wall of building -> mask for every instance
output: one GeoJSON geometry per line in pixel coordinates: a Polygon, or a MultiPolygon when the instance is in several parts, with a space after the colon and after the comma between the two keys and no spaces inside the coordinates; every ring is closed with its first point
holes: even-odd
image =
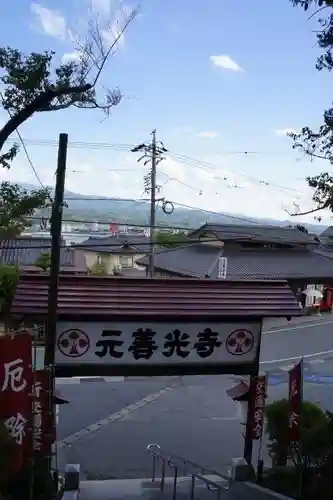
{"type": "Polygon", "coordinates": [[[127,253],[119,254],[104,254],[85,250],[84,253],[88,269],[91,269],[95,264],[99,263],[103,263],[105,266],[108,274],[114,274],[114,268],[120,268],[125,269],[132,268],[141,270],[142,266],[137,265],[136,261],[145,256],[144,254],[131,254],[127,253]],[[126,259],[133,259],[133,264],[129,261],[126,259]]]}
{"type": "Polygon", "coordinates": [[[204,244],[218,247],[222,247],[224,246],[224,242],[218,239],[214,233],[210,231],[208,231],[201,235],[199,239],[203,241],[199,241],[201,242],[199,243],[204,244]],[[206,239],[212,240],[214,241],[204,241],[206,239]]]}

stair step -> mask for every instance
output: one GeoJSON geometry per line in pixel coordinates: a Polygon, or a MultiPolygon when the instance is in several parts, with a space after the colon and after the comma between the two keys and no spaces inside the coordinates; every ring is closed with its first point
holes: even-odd
{"type": "MultiPolygon", "coordinates": [[[[173,496],[173,478],[165,478],[164,492],[160,492],[160,484],[158,480],[152,484],[151,479],[119,479],[100,481],[80,481],[80,500],[138,500],[142,499],[149,500],[172,500],[173,496]]],[[[188,500],[191,481],[191,477],[179,477],[177,480],[177,500],[188,500]]],[[[198,480],[196,481],[195,498],[198,500],[212,500],[212,494],[203,483],[198,480]]],[[[208,475],[204,478],[227,485],[227,481],[215,476],[208,475]]],[[[220,498],[223,499],[223,491],[220,498]]]]}

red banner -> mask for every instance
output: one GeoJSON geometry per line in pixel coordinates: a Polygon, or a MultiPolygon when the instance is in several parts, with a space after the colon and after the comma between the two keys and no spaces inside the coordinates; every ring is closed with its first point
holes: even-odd
{"type": "Polygon", "coordinates": [[[31,396],[32,384],[32,339],[30,333],[20,333],[13,335],[7,335],[0,337],[0,416],[16,444],[13,460],[13,470],[18,470],[22,465],[25,460],[31,457],[32,419],[32,400],[31,396]]]}
{"type": "Polygon", "coordinates": [[[44,370],[35,371],[34,379],[33,402],[33,449],[35,455],[48,455],[50,452],[51,441],[50,440],[51,427],[52,423],[49,414],[49,404],[48,381],[50,375],[48,371],[44,370]]]}
{"type": "Polygon", "coordinates": [[[301,434],[300,423],[301,408],[302,404],[303,370],[303,362],[302,360],[292,368],[289,372],[289,432],[290,442],[295,443],[300,441],[301,434]]]}
{"type": "Polygon", "coordinates": [[[266,396],[267,378],[264,374],[263,376],[252,377],[250,387],[250,400],[252,405],[251,414],[251,436],[253,440],[260,440],[262,436],[264,423],[264,416],[266,396]]]}

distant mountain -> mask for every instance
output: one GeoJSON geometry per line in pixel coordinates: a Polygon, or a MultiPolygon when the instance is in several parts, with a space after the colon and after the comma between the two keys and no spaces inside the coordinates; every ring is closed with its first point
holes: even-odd
{"type": "MultiPolygon", "coordinates": [[[[79,220],[109,222],[113,221],[128,224],[146,224],[149,222],[150,208],[149,203],[145,201],[131,201],[120,198],[112,198],[84,195],[65,190],[65,198],[67,206],[64,210],[64,215],[67,220],[79,220]]],[[[207,222],[225,224],[238,224],[242,225],[255,224],[260,224],[282,226],[294,225],[296,223],[292,220],[278,220],[266,218],[259,218],[251,217],[241,214],[234,214],[226,212],[216,214],[196,209],[188,209],[175,206],[174,212],[168,215],[164,213],[160,206],[157,210],[157,223],[163,225],[193,228],[198,227],[207,222]]],[[[309,232],[319,234],[324,231],[327,226],[316,224],[311,224],[303,223],[309,232]]],[[[30,190],[38,189],[38,186],[21,182],[21,186],[25,189],[30,190]]]]}

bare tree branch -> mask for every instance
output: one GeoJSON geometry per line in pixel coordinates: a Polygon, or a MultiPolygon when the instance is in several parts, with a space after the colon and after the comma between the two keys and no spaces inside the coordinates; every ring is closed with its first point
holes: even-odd
{"type": "Polygon", "coordinates": [[[303,212],[301,211],[292,213],[287,210],[285,211],[287,212],[289,216],[301,216],[310,214],[315,213],[319,211],[323,210],[328,207],[324,206],[321,206],[321,207],[314,208],[303,212]]]}
{"type": "Polygon", "coordinates": [[[7,138],[21,125],[37,111],[42,110],[45,105],[49,103],[54,99],[63,95],[80,94],[87,91],[91,88],[91,83],[76,87],[66,87],[55,89],[51,89],[41,94],[28,105],[11,118],[8,121],[0,131],[0,152],[7,138]]]}
{"type": "Polygon", "coordinates": [[[88,31],[86,43],[75,42],[79,50],[77,62],[62,63],[55,71],[55,82],[50,81],[50,67],[54,53],[49,51],[42,54],[33,53],[24,58],[18,50],[0,47],[0,69],[5,70],[5,75],[0,77],[0,81],[5,87],[3,94],[3,107],[13,115],[0,131],[0,152],[6,140],[13,132],[36,112],[55,111],[66,109],[71,106],[94,109],[98,108],[103,110],[109,115],[111,108],[120,103],[123,94],[118,90],[107,90],[104,101],[97,103],[95,87],[113,50],[138,12],[138,7],[128,15],[121,29],[117,30],[117,34],[110,46],[106,49],[98,22],[94,23],[88,23],[88,31]],[[95,68],[96,71],[90,82],[86,80],[95,68]],[[22,84],[22,78],[26,85],[22,84]]]}

